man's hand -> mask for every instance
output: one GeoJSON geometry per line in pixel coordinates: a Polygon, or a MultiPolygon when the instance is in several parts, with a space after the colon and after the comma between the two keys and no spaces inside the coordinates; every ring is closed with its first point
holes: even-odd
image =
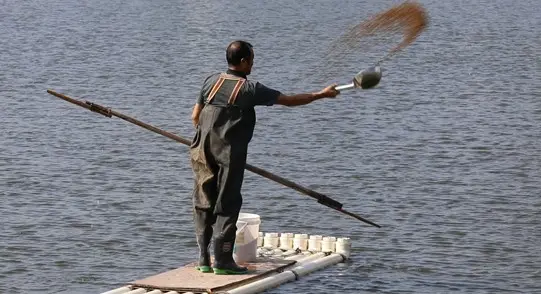
{"type": "Polygon", "coordinates": [[[328,86],[319,92],[318,93],[319,96],[324,98],[328,97],[329,98],[333,98],[337,96],[340,92],[341,91],[336,90],[336,88],[337,84],[333,84],[329,86],[328,86]]]}
{"type": "Polygon", "coordinates": [[[201,112],[203,108],[203,105],[201,104],[195,104],[193,108],[192,114],[191,116],[192,122],[195,128],[197,126],[199,122],[199,117],[201,112]]]}

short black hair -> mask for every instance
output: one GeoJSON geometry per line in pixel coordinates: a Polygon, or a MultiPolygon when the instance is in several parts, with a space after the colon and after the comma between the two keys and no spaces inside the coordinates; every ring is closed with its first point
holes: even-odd
{"type": "Polygon", "coordinates": [[[242,58],[247,58],[251,56],[251,51],[250,49],[254,47],[249,43],[245,41],[239,40],[235,41],[234,41],[229,44],[226,50],[226,58],[229,65],[236,65],[240,64],[242,58]]]}

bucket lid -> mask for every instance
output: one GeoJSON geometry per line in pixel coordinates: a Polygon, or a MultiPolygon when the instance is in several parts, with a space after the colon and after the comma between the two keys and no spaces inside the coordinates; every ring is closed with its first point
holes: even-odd
{"type": "Polygon", "coordinates": [[[241,221],[249,223],[247,224],[250,225],[258,225],[261,223],[260,216],[256,214],[246,213],[239,213],[239,217],[238,220],[241,221]]]}

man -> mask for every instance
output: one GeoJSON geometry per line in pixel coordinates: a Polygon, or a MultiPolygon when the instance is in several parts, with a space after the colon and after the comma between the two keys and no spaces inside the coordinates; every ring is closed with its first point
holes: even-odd
{"type": "Polygon", "coordinates": [[[246,79],[253,67],[254,53],[251,43],[243,41],[234,41],[226,48],[226,57],[228,64],[228,72],[209,76],[205,81],[192,114],[193,123],[197,130],[190,149],[191,161],[195,179],[193,195],[194,211],[194,220],[196,228],[196,235],[200,253],[198,271],[219,274],[241,274],[246,272],[247,268],[238,266],[233,259],[233,249],[236,233],[236,224],[242,203],[241,188],[243,182],[248,146],[253,134],[256,118],[254,107],[258,105],[270,106],[274,104],[289,106],[305,105],[322,98],[335,97],[340,93],[333,84],[318,92],[293,95],[285,95],[280,92],[266,87],[260,83],[246,79]],[[216,231],[214,235],[214,262],[211,268],[209,247],[213,236],[213,224],[216,231]]]}

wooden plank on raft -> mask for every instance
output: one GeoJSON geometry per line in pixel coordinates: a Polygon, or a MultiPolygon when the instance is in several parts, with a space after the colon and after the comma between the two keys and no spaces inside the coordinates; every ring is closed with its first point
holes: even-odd
{"type": "Polygon", "coordinates": [[[248,274],[234,275],[216,275],[212,273],[202,273],[196,269],[196,263],[191,263],[179,268],[138,280],[130,283],[133,287],[137,287],[149,289],[158,289],[162,291],[192,292],[199,293],[203,292],[214,293],[243,285],[266,277],[274,273],[281,272],[286,268],[297,262],[293,260],[263,259],[259,259],[255,262],[249,263],[244,263],[241,265],[249,268],[248,274]]]}

